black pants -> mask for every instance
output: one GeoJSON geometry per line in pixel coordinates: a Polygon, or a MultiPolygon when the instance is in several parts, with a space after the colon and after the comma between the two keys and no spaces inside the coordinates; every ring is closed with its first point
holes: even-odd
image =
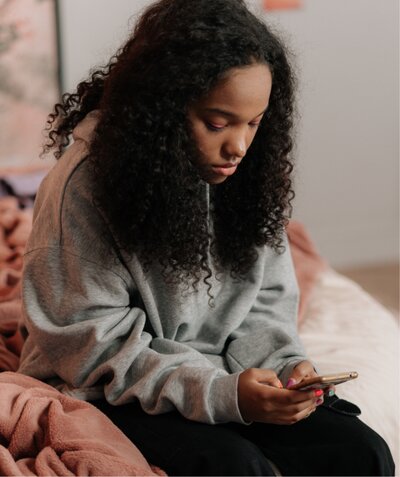
{"type": "Polygon", "coordinates": [[[254,476],[276,475],[272,461],[283,475],[298,476],[394,476],[394,463],[387,445],[383,439],[355,416],[346,411],[346,401],[339,400],[337,409],[328,406],[334,401],[327,399],[324,405],[319,407],[310,417],[294,425],[288,426],[254,423],[250,425],[230,424],[210,425],[189,421],[176,412],[153,416],[144,413],[137,402],[121,406],[111,406],[105,400],[91,402],[110,418],[114,423],[141,451],[149,462],[163,468],[170,476],[254,476]]]}

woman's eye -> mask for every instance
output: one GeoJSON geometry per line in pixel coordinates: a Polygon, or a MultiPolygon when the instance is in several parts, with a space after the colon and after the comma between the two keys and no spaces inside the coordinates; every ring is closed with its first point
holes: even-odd
{"type": "Polygon", "coordinates": [[[207,122],[205,123],[208,130],[209,129],[210,131],[217,132],[221,131],[226,127],[222,125],[217,125],[213,123],[207,122]]]}
{"type": "Polygon", "coordinates": [[[258,123],[249,123],[250,127],[255,128],[259,127],[260,126],[260,122],[256,122],[258,123]]]}

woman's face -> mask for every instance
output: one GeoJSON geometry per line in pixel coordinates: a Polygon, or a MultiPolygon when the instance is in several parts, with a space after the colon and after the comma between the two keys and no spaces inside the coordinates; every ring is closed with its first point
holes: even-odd
{"type": "Polygon", "coordinates": [[[272,85],[272,78],[269,68],[264,64],[254,64],[247,67],[232,69],[225,78],[212,89],[208,95],[195,103],[189,108],[188,115],[191,123],[192,133],[200,153],[197,163],[201,177],[210,184],[217,184],[221,183],[234,173],[244,157],[254,138],[264,113],[267,109],[272,85]]]}

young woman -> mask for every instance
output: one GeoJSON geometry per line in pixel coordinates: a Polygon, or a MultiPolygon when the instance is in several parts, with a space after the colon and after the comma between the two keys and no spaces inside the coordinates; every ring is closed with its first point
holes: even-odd
{"type": "Polygon", "coordinates": [[[384,441],[353,415],[355,406],[317,392],[289,390],[291,383],[316,374],[295,332],[298,292],[284,230],[292,196],[290,152],[292,148],[293,78],[283,45],[265,25],[249,12],[242,0],[160,0],[145,11],[129,40],[104,70],[98,70],[71,95],[65,95],[51,116],[48,150],[53,149],[59,161],[42,184],[36,200],[34,226],[25,257],[24,286],[24,310],[27,334],[20,371],[53,384],[65,392],[93,402],[141,449],[147,459],[173,475],[275,475],[276,467],[285,475],[393,475],[393,461],[384,441]],[[74,142],[61,155],[73,134],[74,142]]]}

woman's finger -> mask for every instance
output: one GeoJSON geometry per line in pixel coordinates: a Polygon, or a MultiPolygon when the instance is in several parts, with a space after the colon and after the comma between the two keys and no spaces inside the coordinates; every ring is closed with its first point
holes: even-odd
{"type": "Polygon", "coordinates": [[[286,404],[293,404],[310,401],[320,398],[323,394],[323,390],[318,389],[318,390],[299,391],[291,390],[281,390],[285,393],[284,395],[286,404]]]}
{"type": "Polygon", "coordinates": [[[261,369],[253,368],[252,371],[255,380],[261,384],[264,384],[279,388],[283,388],[283,386],[276,373],[271,370],[267,369],[261,369]]]}
{"type": "Polygon", "coordinates": [[[336,390],[336,389],[334,385],[329,385],[325,390],[324,394],[327,396],[331,397],[335,394],[336,390]]]}
{"type": "Polygon", "coordinates": [[[303,413],[305,414],[300,416],[300,420],[303,419],[307,419],[312,413],[316,411],[317,407],[318,406],[314,406],[312,407],[307,409],[305,413],[303,413]]]}
{"type": "Polygon", "coordinates": [[[307,419],[316,410],[317,406],[314,402],[312,405],[310,405],[298,412],[288,413],[280,413],[278,417],[274,420],[276,424],[287,425],[292,425],[304,419],[307,419]]]}
{"type": "Polygon", "coordinates": [[[308,400],[291,404],[286,406],[282,411],[289,415],[297,414],[307,409],[312,409],[322,404],[323,402],[323,393],[319,392],[315,392],[312,398],[308,400]]]}

